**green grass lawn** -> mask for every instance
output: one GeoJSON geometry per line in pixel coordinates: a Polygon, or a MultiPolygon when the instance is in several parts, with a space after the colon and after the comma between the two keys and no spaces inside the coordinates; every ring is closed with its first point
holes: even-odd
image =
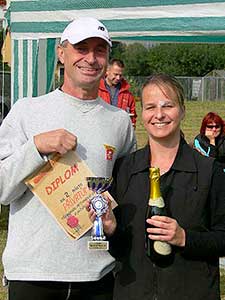
{"type": "MultiPolygon", "coordinates": [[[[191,142],[195,136],[199,133],[199,130],[203,116],[210,111],[217,112],[221,117],[225,119],[225,102],[207,102],[191,101],[187,101],[186,104],[186,116],[182,124],[182,129],[185,135],[187,142],[191,142]]],[[[139,148],[145,145],[147,141],[147,135],[145,130],[143,127],[141,120],[141,112],[140,101],[137,104],[137,113],[138,115],[136,132],[138,147],[139,148]]],[[[3,250],[5,246],[7,231],[7,208],[3,207],[2,213],[0,215],[0,257],[2,254],[3,250]]],[[[221,299],[225,300],[225,270],[221,270],[221,299]]],[[[0,282],[0,300],[6,300],[7,298],[6,293],[6,289],[3,289],[0,282]]],[[[0,280],[2,277],[3,269],[0,263],[0,280]]]]}
{"type": "MultiPolygon", "coordinates": [[[[2,253],[5,246],[7,233],[7,224],[8,208],[6,207],[2,207],[2,211],[0,215],[0,258],[2,255],[2,253]]],[[[6,300],[7,298],[6,288],[3,288],[1,282],[2,282],[2,278],[3,270],[1,262],[0,265],[0,300],[6,300]]]]}
{"type": "MultiPolygon", "coordinates": [[[[3,271],[2,264],[0,264],[0,281],[1,279],[0,284],[0,300],[5,300],[8,298],[6,297],[7,293],[5,292],[7,292],[6,288],[3,288],[1,283],[2,281],[2,277],[3,271]]],[[[2,230],[1,228],[0,233],[0,255],[1,255],[3,250],[5,246],[5,244],[7,232],[6,230],[2,230]]]]}

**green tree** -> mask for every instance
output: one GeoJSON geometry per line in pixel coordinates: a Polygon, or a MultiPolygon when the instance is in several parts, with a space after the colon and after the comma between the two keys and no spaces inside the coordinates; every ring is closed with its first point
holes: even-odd
{"type": "Polygon", "coordinates": [[[120,43],[113,43],[112,51],[110,55],[110,58],[117,58],[123,60],[124,64],[125,64],[125,68],[124,72],[125,76],[144,76],[148,75],[148,72],[146,72],[146,65],[147,61],[148,49],[141,44],[139,43],[126,44],[120,43]]]}
{"type": "Polygon", "coordinates": [[[110,55],[110,59],[113,58],[122,59],[123,54],[125,51],[126,45],[124,43],[118,42],[113,42],[111,51],[110,55]]]}
{"type": "Polygon", "coordinates": [[[198,44],[162,44],[149,50],[148,60],[148,64],[151,70],[155,72],[163,72],[172,74],[178,76],[203,76],[214,69],[224,69],[225,63],[225,58],[224,54],[225,50],[225,45],[198,44]]]}
{"type": "Polygon", "coordinates": [[[149,75],[149,71],[147,70],[146,69],[148,53],[148,49],[143,45],[139,43],[133,43],[135,44],[130,44],[126,45],[125,51],[123,52],[122,56],[125,63],[126,68],[125,69],[125,74],[127,75],[140,76],[145,76],[149,75]]]}

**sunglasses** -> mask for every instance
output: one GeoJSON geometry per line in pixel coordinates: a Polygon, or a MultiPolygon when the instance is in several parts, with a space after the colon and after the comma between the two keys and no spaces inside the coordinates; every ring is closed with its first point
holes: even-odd
{"type": "Polygon", "coordinates": [[[220,125],[206,125],[207,128],[211,129],[216,128],[217,129],[221,127],[220,125]]]}

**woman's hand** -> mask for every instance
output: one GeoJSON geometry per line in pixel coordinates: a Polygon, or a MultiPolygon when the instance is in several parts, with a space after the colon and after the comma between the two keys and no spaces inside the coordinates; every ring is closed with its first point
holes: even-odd
{"type": "MultiPolygon", "coordinates": [[[[102,220],[103,226],[104,231],[107,236],[111,236],[115,231],[117,224],[115,216],[112,209],[112,204],[110,199],[109,198],[105,198],[108,202],[108,208],[106,212],[106,213],[101,216],[102,220]]],[[[88,212],[89,218],[93,224],[93,221],[94,223],[96,217],[96,213],[94,209],[93,209],[89,200],[86,203],[86,209],[88,212]]]]}
{"type": "Polygon", "coordinates": [[[154,216],[151,218],[146,220],[148,224],[149,224],[155,227],[151,227],[147,228],[147,232],[149,233],[148,237],[153,240],[165,241],[172,245],[175,245],[180,247],[184,247],[185,245],[185,232],[183,228],[179,226],[179,225],[176,220],[169,217],[163,216],[154,216]]]}

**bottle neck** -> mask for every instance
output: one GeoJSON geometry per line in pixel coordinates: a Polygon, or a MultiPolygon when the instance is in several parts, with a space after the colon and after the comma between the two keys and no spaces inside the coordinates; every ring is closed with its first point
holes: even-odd
{"type": "Polygon", "coordinates": [[[160,186],[160,172],[159,168],[155,167],[151,167],[149,170],[150,189],[150,199],[154,199],[153,200],[161,197],[160,186]]]}
{"type": "Polygon", "coordinates": [[[150,195],[148,205],[160,208],[163,208],[165,205],[164,201],[161,194],[160,187],[160,172],[159,168],[155,168],[151,167],[149,171],[150,187],[150,195]]]}
{"type": "Polygon", "coordinates": [[[151,178],[150,183],[150,198],[154,200],[155,199],[157,199],[161,197],[160,187],[159,178],[151,178]]]}

